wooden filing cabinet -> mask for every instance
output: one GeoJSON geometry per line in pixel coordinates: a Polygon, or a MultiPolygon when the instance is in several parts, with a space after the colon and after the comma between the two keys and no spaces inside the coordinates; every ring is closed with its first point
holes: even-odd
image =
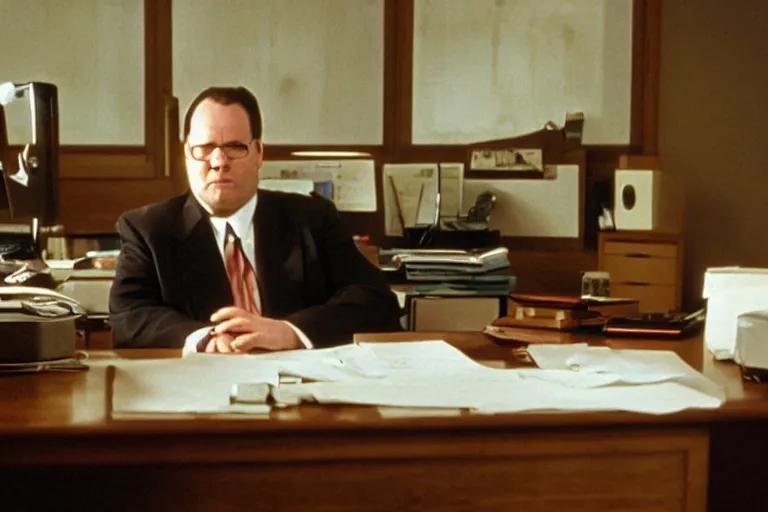
{"type": "Polygon", "coordinates": [[[610,273],[610,296],[634,298],[638,299],[640,312],[660,312],[679,311],[681,307],[683,247],[681,234],[657,233],[649,231],[616,231],[599,233],[598,262],[599,270],[610,273]]]}

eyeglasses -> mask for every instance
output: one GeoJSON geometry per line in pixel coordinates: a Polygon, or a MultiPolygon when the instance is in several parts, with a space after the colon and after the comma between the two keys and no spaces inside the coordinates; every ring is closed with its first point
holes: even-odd
{"type": "Polygon", "coordinates": [[[220,148],[225,155],[231,159],[238,159],[247,156],[249,152],[249,145],[241,143],[228,143],[223,145],[209,144],[205,144],[189,146],[189,151],[192,158],[199,161],[208,160],[215,149],[220,148]]]}

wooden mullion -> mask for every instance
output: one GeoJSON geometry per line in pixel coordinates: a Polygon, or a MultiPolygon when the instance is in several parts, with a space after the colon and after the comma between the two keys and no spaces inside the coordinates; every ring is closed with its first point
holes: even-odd
{"type": "Polygon", "coordinates": [[[659,76],[660,60],[660,32],[661,0],[634,0],[633,10],[632,70],[631,93],[631,121],[630,140],[631,152],[636,154],[657,155],[658,143],[659,76]]]}
{"type": "Polygon", "coordinates": [[[170,141],[166,141],[166,124],[170,121],[167,117],[166,104],[172,97],[172,0],[144,0],[146,30],[145,35],[145,98],[146,102],[145,129],[145,142],[148,159],[154,170],[155,177],[160,178],[166,177],[167,171],[165,157],[167,151],[173,151],[170,141]]]}
{"type": "Polygon", "coordinates": [[[405,149],[412,147],[413,83],[413,54],[414,32],[414,0],[397,0],[396,43],[396,103],[394,109],[397,127],[395,152],[393,161],[401,161],[401,155],[405,149]]]}
{"type": "Polygon", "coordinates": [[[384,0],[384,44],[383,67],[383,102],[382,106],[383,152],[388,155],[395,155],[397,151],[397,146],[399,127],[399,119],[397,113],[398,87],[397,75],[398,71],[398,9],[400,0],[384,0]]]}

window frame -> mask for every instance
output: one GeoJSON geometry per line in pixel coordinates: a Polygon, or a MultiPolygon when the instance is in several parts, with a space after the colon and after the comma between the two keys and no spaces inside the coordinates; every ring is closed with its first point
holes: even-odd
{"type": "MultiPolygon", "coordinates": [[[[186,190],[186,180],[182,165],[183,153],[178,136],[179,106],[172,94],[172,0],[144,0],[145,18],[145,146],[62,146],[60,164],[60,218],[69,233],[109,232],[114,230],[114,221],[122,211],[186,190]],[[81,202],[89,195],[101,196],[97,211],[81,202]]],[[[465,161],[466,145],[417,145],[412,143],[412,123],[414,0],[383,0],[384,29],[382,143],[374,145],[322,144],[267,145],[265,158],[269,160],[296,160],[295,151],[358,151],[368,153],[376,161],[377,183],[381,178],[381,164],[446,161],[465,161]]],[[[658,90],[661,0],[633,0],[633,21],[630,144],[618,146],[586,146],[587,172],[592,179],[610,179],[620,154],[654,155],[657,150],[658,90]]],[[[350,229],[371,234],[374,240],[387,242],[383,232],[383,212],[343,214],[350,229]]],[[[377,186],[377,202],[382,205],[383,195],[377,186]]]]}

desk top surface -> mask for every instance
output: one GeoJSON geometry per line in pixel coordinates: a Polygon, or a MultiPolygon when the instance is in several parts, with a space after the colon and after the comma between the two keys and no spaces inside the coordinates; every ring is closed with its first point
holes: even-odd
{"type": "MultiPolygon", "coordinates": [[[[110,409],[111,387],[105,362],[117,358],[156,358],[179,357],[178,350],[134,350],[94,351],[89,354],[94,365],[86,372],[26,374],[0,377],[0,437],[15,437],[128,434],[149,435],[160,433],[226,434],[235,431],[283,432],[361,429],[457,429],[477,430],[542,427],[550,428],[688,424],[768,418],[768,386],[742,381],[738,366],[733,363],[716,361],[704,347],[701,337],[672,342],[598,338],[582,335],[562,335],[573,341],[620,348],[673,349],[688,363],[725,388],[727,401],[721,408],[713,410],[691,410],[669,415],[649,415],[621,412],[571,412],[531,413],[490,416],[472,415],[466,412],[450,417],[429,417],[383,418],[374,406],[329,406],[309,405],[273,410],[268,419],[251,419],[247,416],[206,418],[186,416],[157,419],[112,419],[110,409]]],[[[358,335],[359,341],[399,341],[443,339],[457,347],[477,361],[503,361],[507,367],[526,366],[520,344],[500,344],[480,333],[398,333],[358,335]]]]}

